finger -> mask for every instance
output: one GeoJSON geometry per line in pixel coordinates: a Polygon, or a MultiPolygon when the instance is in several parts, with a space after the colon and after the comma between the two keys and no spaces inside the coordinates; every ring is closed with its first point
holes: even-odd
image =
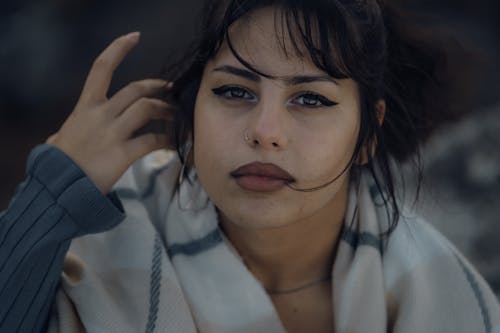
{"type": "Polygon", "coordinates": [[[173,110],[170,109],[168,104],[158,99],[148,98],[141,98],[125,111],[116,121],[117,131],[121,133],[125,137],[129,137],[131,133],[145,125],[150,121],[155,119],[172,120],[173,118],[173,110]]]}
{"type": "Polygon", "coordinates": [[[140,33],[138,32],[134,32],[116,39],[96,58],[89,73],[81,95],[81,99],[89,102],[93,101],[97,102],[105,99],[112,77],[113,73],[124,58],[139,41],[140,33]]]}
{"type": "Polygon", "coordinates": [[[168,140],[168,136],[165,134],[153,133],[149,133],[134,138],[126,142],[125,146],[124,146],[126,158],[134,161],[155,150],[162,149],[169,149],[168,140]]]}
{"type": "Polygon", "coordinates": [[[167,88],[168,84],[166,81],[158,79],[148,79],[144,80],[132,82],[112,96],[108,102],[108,112],[111,116],[116,117],[118,116],[134,103],[140,99],[140,98],[157,96],[167,88]]]}

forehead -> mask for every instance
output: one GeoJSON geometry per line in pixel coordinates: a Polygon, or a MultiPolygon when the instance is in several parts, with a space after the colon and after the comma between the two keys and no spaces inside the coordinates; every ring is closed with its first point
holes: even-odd
{"type": "MultiPolygon", "coordinates": [[[[275,7],[266,7],[257,9],[242,17],[231,25],[228,34],[235,52],[254,68],[261,72],[274,77],[287,76],[295,74],[308,73],[325,74],[313,62],[303,44],[296,42],[302,39],[298,37],[300,33],[295,25],[291,24],[287,25],[283,20],[280,9],[275,7]],[[289,34],[293,34],[293,40],[289,34]]],[[[224,41],[215,57],[211,62],[212,67],[223,63],[238,66],[242,65],[233,53],[229,47],[227,41],[224,41]]]]}

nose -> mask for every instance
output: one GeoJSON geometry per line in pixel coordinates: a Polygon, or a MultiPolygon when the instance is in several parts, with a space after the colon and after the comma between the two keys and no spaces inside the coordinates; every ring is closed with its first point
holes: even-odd
{"type": "Polygon", "coordinates": [[[248,123],[248,126],[244,134],[245,141],[253,148],[259,148],[269,150],[278,150],[285,149],[287,146],[288,140],[286,132],[286,116],[287,112],[286,108],[278,103],[274,97],[274,101],[267,101],[261,100],[251,112],[248,123]]]}

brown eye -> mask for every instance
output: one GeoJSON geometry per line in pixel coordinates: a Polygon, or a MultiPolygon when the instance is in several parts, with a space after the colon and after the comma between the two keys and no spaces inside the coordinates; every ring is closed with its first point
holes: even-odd
{"type": "Polygon", "coordinates": [[[245,89],[237,86],[220,86],[222,87],[212,89],[212,92],[216,95],[221,97],[224,98],[232,100],[254,100],[255,98],[254,96],[245,89]]]}
{"type": "Polygon", "coordinates": [[[298,105],[312,108],[323,107],[327,107],[337,105],[338,103],[331,101],[328,99],[318,94],[312,93],[305,93],[295,97],[293,103],[298,105]]]}

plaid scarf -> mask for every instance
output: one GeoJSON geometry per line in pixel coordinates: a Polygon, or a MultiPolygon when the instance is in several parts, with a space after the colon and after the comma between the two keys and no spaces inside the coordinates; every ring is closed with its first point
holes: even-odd
{"type": "MultiPolygon", "coordinates": [[[[271,300],[257,279],[250,273],[229,241],[218,227],[216,210],[199,183],[185,181],[175,190],[181,165],[172,152],[156,151],[133,164],[114,187],[124,206],[127,216],[121,224],[112,230],[99,234],[85,236],[74,240],[65,261],[64,271],[49,324],[49,332],[146,332],[207,333],[286,332],[271,300]]],[[[335,332],[348,333],[419,332],[474,332],[500,332],[500,305],[487,284],[456,249],[432,227],[410,212],[404,211],[397,227],[385,243],[379,236],[388,226],[385,207],[371,186],[367,176],[363,175],[358,186],[351,185],[346,220],[351,222],[343,227],[332,271],[332,299],[335,332]]]]}

